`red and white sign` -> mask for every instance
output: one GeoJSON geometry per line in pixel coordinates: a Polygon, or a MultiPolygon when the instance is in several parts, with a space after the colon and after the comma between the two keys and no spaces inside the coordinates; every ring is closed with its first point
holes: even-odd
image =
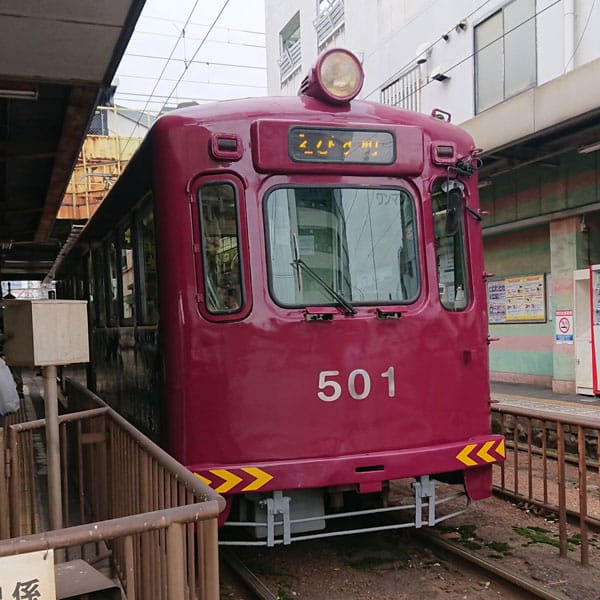
{"type": "Polygon", "coordinates": [[[555,316],[556,327],[555,340],[557,344],[574,344],[573,317],[573,310],[557,310],[555,316]]]}

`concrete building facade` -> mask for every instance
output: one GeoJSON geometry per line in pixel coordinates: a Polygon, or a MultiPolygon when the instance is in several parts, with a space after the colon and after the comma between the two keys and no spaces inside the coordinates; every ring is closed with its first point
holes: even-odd
{"type": "Polygon", "coordinates": [[[488,282],[490,336],[500,338],[490,346],[491,376],[496,380],[537,383],[565,392],[583,389],[590,349],[587,334],[590,317],[575,299],[574,273],[600,262],[600,35],[600,3],[591,0],[433,0],[266,0],[266,31],[268,88],[271,95],[294,94],[320,51],[335,45],[350,49],[363,61],[365,80],[361,97],[427,113],[436,107],[452,114],[452,121],[467,129],[482,149],[483,165],[479,174],[482,208],[490,213],[483,221],[486,271],[495,274],[488,282]],[[559,335],[558,317],[565,316],[571,335],[559,335]]]}

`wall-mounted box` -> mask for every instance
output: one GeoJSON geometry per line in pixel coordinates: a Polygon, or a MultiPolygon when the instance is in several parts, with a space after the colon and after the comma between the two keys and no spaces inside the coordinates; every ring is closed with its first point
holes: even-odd
{"type": "Polygon", "coordinates": [[[5,358],[7,365],[18,366],[35,367],[89,362],[89,352],[87,310],[87,301],[59,300],[3,300],[3,310],[4,330],[8,338],[4,343],[5,358]]]}

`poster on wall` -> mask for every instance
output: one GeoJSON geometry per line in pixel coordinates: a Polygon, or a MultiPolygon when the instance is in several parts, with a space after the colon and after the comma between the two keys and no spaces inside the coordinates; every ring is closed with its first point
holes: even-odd
{"type": "Polygon", "coordinates": [[[506,320],[506,308],[505,283],[503,279],[487,282],[488,319],[490,323],[504,323],[506,320]]]}
{"type": "Polygon", "coordinates": [[[536,275],[518,276],[492,280],[487,282],[488,318],[489,323],[529,323],[546,322],[546,297],[545,274],[536,275]]]}

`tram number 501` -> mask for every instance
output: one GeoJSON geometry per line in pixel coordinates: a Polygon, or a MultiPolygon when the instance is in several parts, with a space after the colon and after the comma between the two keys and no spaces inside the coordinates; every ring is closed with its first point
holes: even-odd
{"type": "MultiPolygon", "coordinates": [[[[340,373],[339,371],[320,371],[319,376],[319,391],[317,395],[319,399],[325,402],[332,402],[338,400],[342,394],[342,384],[338,380],[340,373]]],[[[347,385],[347,389],[349,394],[353,399],[362,400],[368,397],[371,391],[371,378],[368,372],[363,369],[355,369],[348,374],[347,385]]],[[[387,370],[380,374],[380,377],[387,380],[387,387],[388,397],[392,398],[395,397],[395,388],[394,367],[390,366],[387,370]]]]}

